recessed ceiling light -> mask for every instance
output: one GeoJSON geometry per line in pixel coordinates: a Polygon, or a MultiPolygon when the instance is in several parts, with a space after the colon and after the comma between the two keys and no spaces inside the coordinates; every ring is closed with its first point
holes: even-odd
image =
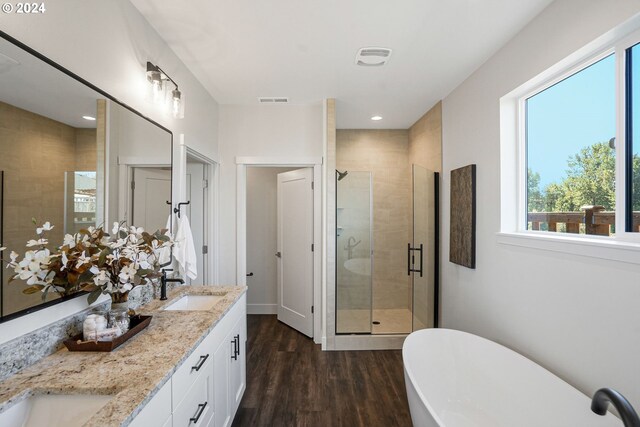
{"type": "Polygon", "coordinates": [[[373,117],[372,115],[371,120],[376,121],[382,120],[382,116],[376,115],[374,116],[373,117]]]}
{"type": "Polygon", "coordinates": [[[96,118],[91,116],[85,115],[81,117],[83,118],[83,119],[91,121],[95,121],[96,119],[96,118]]]}

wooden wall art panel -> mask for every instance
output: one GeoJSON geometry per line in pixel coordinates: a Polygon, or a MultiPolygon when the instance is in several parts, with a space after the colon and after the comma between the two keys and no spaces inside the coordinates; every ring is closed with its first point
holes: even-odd
{"type": "Polygon", "coordinates": [[[474,269],[476,262],[476,170],[476,165],[474,164],[457,169],[451,171],[450,241],[450,251],[449,258],[450,262],[474,269]]]}

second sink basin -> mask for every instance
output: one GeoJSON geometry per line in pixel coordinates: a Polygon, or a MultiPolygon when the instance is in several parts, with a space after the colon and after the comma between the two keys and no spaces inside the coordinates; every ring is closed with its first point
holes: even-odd
{"type": "Polygon", "coordinates": [[[113,397],[106,395],[79,395],[37,395],[27,398],[16,404],[0,415],[0,425],[5,426],[39,427],[43,426],[54,427],[79,427],[83,425],[113,397]]]}
{"type": "Polygon", "coordinates": [[[163,310],[176,311],[192,311],[209,310],[219,301],[225,296],[223,295],[185,295],[165,308],[163,310]]]}

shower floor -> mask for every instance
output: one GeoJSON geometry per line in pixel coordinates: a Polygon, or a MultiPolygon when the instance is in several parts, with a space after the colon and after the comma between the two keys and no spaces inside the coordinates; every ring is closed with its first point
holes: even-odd
{"type": "Polygon", "coordinates": [[[372,334],[407,334],[412,332],[412,317],[410,309],[374,309],[372,314],[369,310],[360,309],[358,310],[338,310],[337,317],[337,333],[368,333],[370,330],[372,334]],[[380,324],[369,324],[374,321],[380,322],[380,324]],[[370,319],[370,315],[374,316],[370,319]]]}

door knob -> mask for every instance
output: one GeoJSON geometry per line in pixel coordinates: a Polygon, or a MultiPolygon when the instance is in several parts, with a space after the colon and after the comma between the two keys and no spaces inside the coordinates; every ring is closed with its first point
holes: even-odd
{"type": "Polygon", "coordinates": [[[251,272],[245,275],[248,277],[251,277],[255,275],[253,274],[255,273],[251,272]]]}
{"type": "Polygon", "coordinates": [[[276,257],[281,258],[282,255],[281,252],[276,252],[275,255],[276,257]]]}

